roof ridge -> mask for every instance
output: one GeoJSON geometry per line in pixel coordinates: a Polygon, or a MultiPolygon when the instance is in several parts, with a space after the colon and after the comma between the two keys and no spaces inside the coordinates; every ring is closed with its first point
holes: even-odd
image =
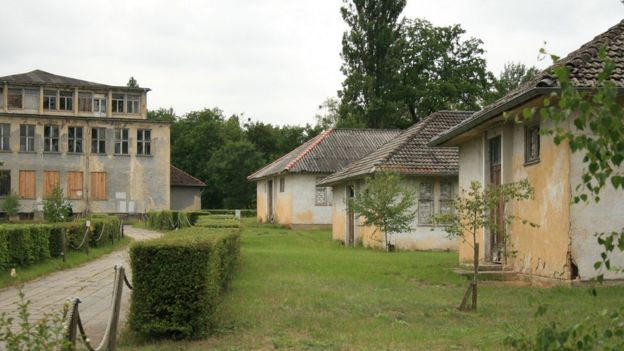
{"type": "Polygon", "coordinates": [[[321,142],[335,129],[332,128],[328,128],[330,129],[325,130],[319,134],[318,139],[315,141],[310,145],[299,155],[293,160],[286,165],[285,168],[286,171],[290,170],[292,167],[304,157],[315,147],[321,142]]]}

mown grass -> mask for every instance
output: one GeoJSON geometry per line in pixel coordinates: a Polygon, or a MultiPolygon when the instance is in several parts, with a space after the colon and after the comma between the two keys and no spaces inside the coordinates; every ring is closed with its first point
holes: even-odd
{"type": "Polygon", "coordinates": [[[478,313],[465,313],[455,310],[465,290],[465,281],[450,271],[457,263],[457,254],[445,252],[406,252],[388,253],[361,248],[345,248],[332,241],[329,231],[295,231],[272,226],[250,225],[246,219],[242,234],[242,263],[219,309],[220,325],[212,336],[203,340],[178,342],[168,341],[144,343],[126,334],[121,343],[121,350],[255,350],[278,349],[311,350],[504,350],[502,342],[507,335],[533,332],[550,319],[572,324],[604,308],[621,305],[624,300],[624,287],[599,287],[597,297],[592,296],[587,288],[541,288],[499,283],[484,284],[480,290],[478,313]],[[546,316],[535,317],[538,304],[547,306],[546,316]]]}
{"type": "Polygon", "coordinates": [[[16,267],[17,277],[14,278],[10,276],[10,270],[0,274],[0,288],[17,285],[36,278],[53,272],[75,267],[88,262],[92,261],[112,252],[127,246],[133,240],[128,237],[123,237],[120,241],[116,241],[113,245],[108,245],[100,247],[91,247],[88,254],[83,251],[69,251],[65,262],[60,258],[51,258],[39,263],[26,267],[16,267]]]}

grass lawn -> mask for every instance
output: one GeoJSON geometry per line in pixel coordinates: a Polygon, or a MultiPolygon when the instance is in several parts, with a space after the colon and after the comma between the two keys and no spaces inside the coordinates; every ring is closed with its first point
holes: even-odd
{"type": "Polygon", "coordinates": [[[63,262],[61,258],[52,258],[27,267],[17,267],[16,270],[18,274],[16,278],[10,277],[10,271],[0,273],[0,288],[20,284],[27,281],[53,272],[78,266],[85,263],[99,258],[103,256],[126,246],[133,240],[128,237],[123,237],[120,241],[116,241],[113,245],[108,245],[101,247],[91,247],[88,254],[82,251],[69,251],[67,255],[66,262],[63,262]]]}
{"type": "Polygon", "coordinates": [[[487,283],[481,286],[478,313],[465,313],[455,310],[465,290],[466,281],[450,271],[457,263],[457,253],[409,252],[388,253],[360,248],[346,248],[332,241],[330,231],[295,231],[267,225],[257,226],[246,220],[242,235],[242,262],[229,291],[225,293],[219,312],[222,323],[212,336],[204,340],[176,342],[168,341],[145,344],[126,334],[120,344],[122,350],[251,350],[284,349],[307,350],[472,350],[498,350],[503,348],[502,341],[509,334],[533,331],[549,318],[572,324],[601,309],[624,303],[624,287],[599,287],[597,297],[593,297],[587,288],[555,288],[549,289],[521,286],[517,284],[487,283]],[[535,317],[538,302],[547,306],[546,317],[535,317]]]}

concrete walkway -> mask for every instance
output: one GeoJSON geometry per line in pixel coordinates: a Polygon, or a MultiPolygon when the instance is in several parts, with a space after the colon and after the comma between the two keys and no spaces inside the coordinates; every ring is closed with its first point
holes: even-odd
{"type": "MultiPolygon", "coordinates": [[[[29,311],[31,315],[30,321],[35,321],[41,318],[46,313],[62,311],[62,307],[67,298],[76,297],[81,298],[80,314],[88,336],[96,347],[103,336],[111,310],[111,304],[114,276],[114,265],[123,264],[129,277],[131,277],[128,250],[123,249],[104,256],[98,259],[74,268],[53,273],[26,283],[23,290],[27,299],[31,301],[29,311]]],[[[17,317],[18,288],[14,287],[0,289],[0,314],[5,311],[9,315],[17,317]]],[[[125,226],[124,233],[135,240],[145,240],[160,237],[160,233],[153,231],[125,226]]],[[[130,291],[125,285],[122,300],[120,321],[122,326],[125,322],[129,303],[130,291]]]]}

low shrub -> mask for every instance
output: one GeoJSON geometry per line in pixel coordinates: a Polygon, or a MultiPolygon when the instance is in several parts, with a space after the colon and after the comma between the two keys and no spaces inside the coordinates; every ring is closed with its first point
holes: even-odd
{"type": "Polygon", "coordinates": [[[223,228],[240,228],[240,220],[230,217],[223,217],[223,215],[211,215],[209,216],[199,216],[194,226],[204,227],[223,228]]]}
{"type": "Polygon", "coordinates": [[[133,276],[133,290],[129,318],[129,325],[131,330],[142,336],[160,338],[196,338],[206,334],[216,321],[214,312],[219,301],[220,292],[226,287],[233,274],[239,254],[239,230],[216,230],[196,227],[181,230],[160,239],[134,243],[129,251],[133,276]]]}
{"type": "Polygon", "coordinates": [[[166,230],[172,230],[178,228],[183,228],[188,227],[192,225],[191,217],[187,212],[181,211],[166,211],[151,211],[147,213],[146,226],[153,229],[166,230]]]}

